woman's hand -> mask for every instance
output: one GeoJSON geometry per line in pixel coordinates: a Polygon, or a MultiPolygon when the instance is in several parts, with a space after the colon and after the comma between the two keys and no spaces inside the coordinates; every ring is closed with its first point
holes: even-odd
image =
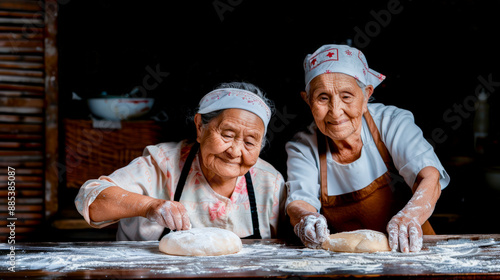
{"type": "Polygon", "coordinates": [[[299,237],[305,246],[314,249],[321,248],[322,243],[328,238],[329,232],[326,220],[323,215],[318,213],[312,212],[309,215],[303,216],[299,223],[294,226],[294,230],[295,234],[299,237]]]}
{"type": "Polygon", "coordinates": [[[418,252],[421,250],[423,243],[423,234],[421,226],[418,221],[418,216],[413,216],[416,214],[409,214],[402,210],[396,215],[391,219],[387,226],[387,231],[389,235],[389,244],[390,248],[394,251],[400,248],[400,251],[405,253],[412,252],[418,252]]]}
{"type": "Polygon", "coordinates": [[[439,173],[437,169],[433,167],[425,167],[418,173],[416,181],[413,187],[414,193],[412,197],[403,209],[390,220],[387,226],[387,231],[389,235],[389,244],[392,250],[399,250],[404,253],[411,252],[417,252],[421,250],[423,243],[423,232],[421,226],[431,215],[441,192],[439,181],[439,173]]]}
{"type": "Polygon", "coordinates": [[[287,212],[290,218],[290,221],[294,229],[295,234],[299,237],[304,245],[310,248],[320,248],[322,244],[327,238],[329,236],[329,232],[326,220],[322,215],[318,213],[314,207],[305,201],[298,200],[290,203],[287,208],[287,212]]]}
{"type": "Polygon", "coordinates": [[[159,199],[155,199],[150,202],[147,208],[146,214],[146,218],[172,230],[186,230],[191,229],[191,226],[187,212],[183,205],[180,202],[170,201],[159,199]]]}

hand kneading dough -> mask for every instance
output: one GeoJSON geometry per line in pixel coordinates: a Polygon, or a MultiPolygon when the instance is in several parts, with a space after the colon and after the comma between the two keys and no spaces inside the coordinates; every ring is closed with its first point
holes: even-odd
{"type": "Polygon", "coordinates": [[[343,232],[330,235],[328,239],[322,244],[322,248],[328,250],[336,252],[363,253],[369,253],[383,251],[391,251],[386,235],[380,232],[371,230],[355,230],[357,231],[343,232]]]}
{"type": "Polygon", "coordinates": [[[240,238],[236,234],[231,231],[213,227],[207,227],[205,228],[196,228],[181,231],[171,232],[162,238],[159,244],[159,250],[165,253],[173,255],[192,256],[214,256],[231,254],[239,252],[242,248],[242,243],[240,238]]]}

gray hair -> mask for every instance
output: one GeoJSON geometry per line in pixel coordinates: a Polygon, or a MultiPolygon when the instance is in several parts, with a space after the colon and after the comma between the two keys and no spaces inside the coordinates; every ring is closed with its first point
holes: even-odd
{"type": "MultiPolygon", "coordinates": [[[[366,88],[367,86],[363,83],[357,79],[355,79],[357,84],[361,89],[365,98],[367,97],[366,88]]],[[[372,102],[374,99],[373,94],[368,100],[368,102],[372,102]]]]}
{"type": "MultiPolygon", "coordinates": [[[[265,103],[270,109],[273,116],[275,109],[273,101],[267,98],[262,90],[256,86],[250,83],[244,82],[230,82],[228,83],[222,83],[218,85],[215,89],[228,88],[240,89],[249,91],[259,96],[265,103]]],[[[201,114],[202,125],[205,126],[212,120],[220,115],[225,109],[204,114],[201,114]]],[[[262,140],[261,151],[269,141],[268,140],[267,135],[264,135],[262,140]]]]}

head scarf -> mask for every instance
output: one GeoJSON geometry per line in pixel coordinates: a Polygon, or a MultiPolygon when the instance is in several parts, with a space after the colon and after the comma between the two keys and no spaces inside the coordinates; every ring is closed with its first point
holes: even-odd
{"type": "Polygon", "coordinates": [[[225,109],[242,109],[253,113],[263,120],[265,127],[265,131],[267,131],[267,127],[271,118],[271,109],[266,104],[263,99],[254,93],[243,89],[227,88],[222,88],[211,91],[200,100],[198,114],[204,114],[225,109]]]}
{"type": "Polygon", "coordinates": [[[374,88],[384,80],[386,76],[369,68],[367,61],[363,53],[358,49],[344,45],[339,45],[331,44],[322,46],[312,54],[307,55],[304,61],[306,91],[309,92],[310,83],[313,78],[322,74],[329,73],[343,73],[351,76],[366,85],[372,85],[374,88]]]}

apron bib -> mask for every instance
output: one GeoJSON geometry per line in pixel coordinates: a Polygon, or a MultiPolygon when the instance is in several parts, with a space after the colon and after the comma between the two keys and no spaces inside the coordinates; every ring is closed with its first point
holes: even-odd
{"type": "MultiPolygon", "coordinates": [[[[249,236],[241,239],[261,239],[259,223],[254,190],[251,176],[249,170],[245,175],[250,206],[251,215],[252,219],[253,232],[254,234],[249,236]]],[[[185,162],[178,182],[176,188],[176,190],[173,201],[180,201],[184,186],[191,167],[193,161],[199,149],[199,143],[195,142],[191,148],[190,152],[185,162]]],[[[170,232],[170,228],[165,228],[159,239],[161,240],[162,237],[170,232]]]]}
{"type": "MultiPolygon", "coordinates": [[[[320,161],[321,213],[327,219],[329,228],[334,232],[351,231],[361,229],[370,229],[386,233],[386,228],[388,223],[406,204],[413,195],[406,185],[403,187],[390,187],[398,182],[392,176],[398,174],[391,157],[385,145],[382,141],[378,130],[368,110],[364,115],[371,134],[379,152],[385,163],[388,171],[364,188],[353,192],[335,196],[328,196],[327,181],[327,164],[326,159],[327,137],[318,130],[318,149],[320,161]]],[[[428,235],[436,234],[427,220],[422,226],[423,234],[428,235]]]]}

